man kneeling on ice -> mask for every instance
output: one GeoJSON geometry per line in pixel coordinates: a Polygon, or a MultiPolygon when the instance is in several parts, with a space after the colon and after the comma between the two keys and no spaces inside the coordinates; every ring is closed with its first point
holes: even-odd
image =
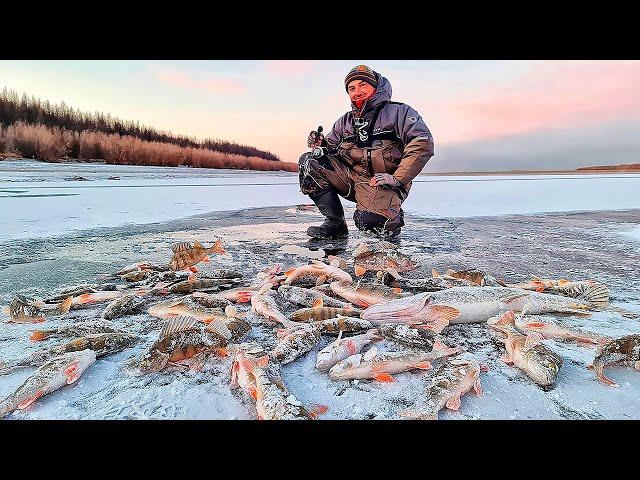
{"type": "Polygon", "coordinates": [[[413,179],[417,176],[434,153],[434,144],[430,131],[416,110],[405,104],[391,101],[391,85],[387,79],[364,64],[353,68],[345,77],[345,87],[350,97],[352,110],[339,118],[326,138],[322,134],[321,127],[309,134],[308,145],[313,150],[302,155],[299,160],[299,178],[301,191],[312,199],[326,219],[322,225],[309,227],[307,234],[313,238],[333,239],[346,237],[348,233],[343,208],[338,195],[357,203],[354,219],[357,228],[384,237],[398,235],[404,223],[401,205],[407,197],[413,179]]]}

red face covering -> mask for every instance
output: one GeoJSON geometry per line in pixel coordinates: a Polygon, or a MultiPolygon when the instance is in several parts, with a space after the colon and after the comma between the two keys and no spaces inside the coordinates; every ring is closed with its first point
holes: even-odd
{"type": "Polygon", "coordinates": [[[355,101],[355,104],[358,109],[362,108],[363,104],[375,94],[376,90],[377,89],[373,89],[373,90],[370,95],[369,95],[366,97],[355,101]]]}

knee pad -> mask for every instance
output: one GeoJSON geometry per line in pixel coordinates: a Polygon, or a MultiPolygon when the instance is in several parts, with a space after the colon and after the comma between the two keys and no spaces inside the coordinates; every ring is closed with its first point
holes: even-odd
{"type": "Polygon", "coordinates": [[[399,215],[393,219],[389,219],[382,215],[373,212],[361,210],[356,210],[353,217],[355,225],[359,230],[366,231],[371,231],[375,233],[389,233],[404,225],[404,222],[401,216],[399,215]]]}

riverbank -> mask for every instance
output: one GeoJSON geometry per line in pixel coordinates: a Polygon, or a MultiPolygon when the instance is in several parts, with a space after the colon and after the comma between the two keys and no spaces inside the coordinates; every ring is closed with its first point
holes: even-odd
{"type": "MultiPolygon", "coordinates": [[[[575,279],[593,278],[610,286],[611,304],[640,313],[640,270],[638,266],[640,211],[588,212],[488,217],[425,219],[409,215],[398,246],[422,264],[412,277],[429,276],[431,268],[480,268],[510,282],[528,279],[532,276],[575,279]]],[[[167,262],[173,242],[198,240],[207,244],[220,237],[229,256],[214,256],[211,264],[200,264],[203,276],[210,269],[225,267],[241,270],[246,280],[273,263],[282,263],[285,268],[306,263],[310,258],[284,252],[283,245],[318,248],[305,234],[307,226],[321,222],[318,211],[285,206],[205,214],[168,222],[87,230],[55,238],[34,238],[3,244],[0,250],[0,302],[5,305],[16,292],[42,297],[59,285],[98,282],[102,275],[139,260],[167,262]]],[[[43,398],[26,411],[15,413],[12,418],[169,418],[202,419],[256,418],[253,402],[229,388],[230,359],[215,359],[201,372],[167,372],[155,375],[136,376],[123,365],[129,358],[140,354],[156,337],[161,323],[146,314],[118,319],[123,327],[142,335],[144,340],[132,348],[97,361],[77,384],[43,398]]],[[[599,383],[585,365],[593,359],[593,351],[579,346],[543,341],[565,359],[555,390],[544,392],[518,371],[498,360],[504,348],[490,339],[485,324],[450,326],[443,331],[444,343],[467,349],[491,368],[481,376],[485,396],[465,395],[459,412],[442,412],[440,419],[617,419],[640,418],[640,374],[626,368],[614,368],[609,373],[622,387],[616,390],[599,383]]],[[[306,405],[323,404],[330,408],[322,419],[394,419],[422,393],[427,372],[410,372],[397,375],[395,384],[336,382],[314,369],[315,353],[331,340],[325,336],[313,351],[281,369],[286,386],[306,405]]],[[[605,310],[588,317],[564,317],[566,324],[613,336],[640,332],[640,321],[605,310]]],[[[1,324],[0,359],[19,357],[40,347],[26,340],[32,326],[1,324]]],[[[351,235],[347,241],[324,246],[324,251],[348,258],[355,245],[371,238],[357,231],[349,219],[351,235]]],[[[254,327],[246,339],[269,343],[274,341],[273,331],[250,313],[247,317],[254,327]]],[[[28,369],[0,378],[0,395],[5,396],[31,373],[28,369]]],[[[98,317],[101,307],[76,311],[58,323],[98,317]]],[[[351,218],[353,207],[347,207],[347,218],[351,218]]]]}

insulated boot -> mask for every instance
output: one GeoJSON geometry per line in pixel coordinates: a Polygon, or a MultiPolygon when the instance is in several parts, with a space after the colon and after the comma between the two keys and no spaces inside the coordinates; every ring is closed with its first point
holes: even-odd
{"type": "Polygon", "coordinates": [[[314,238],[327,239],[331,239],[344,238],[348,236],[348,230],[344,215],[344,211],[338,195],[335,191],[330,190],[319,195],[311,198],[318,208],[321,213],[326,217],[325,221],[319,226],[312,226],[307,229],[307,235],[314,238]]]}

